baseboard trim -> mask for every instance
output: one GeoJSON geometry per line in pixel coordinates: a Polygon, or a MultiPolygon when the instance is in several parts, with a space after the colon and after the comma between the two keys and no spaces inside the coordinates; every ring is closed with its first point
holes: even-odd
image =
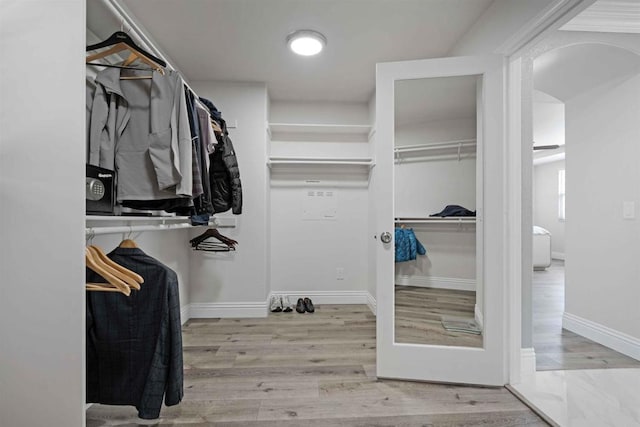
{"type": "MultiPolygon", "coordinates": [[[[244,302],[222,303],[193,303],[181,308],[181,319],[183,324],[190,318],[259,318],[268,316],[268,304],[270,297],[264,302],[244,302]]],[[[298,292],[276,291],[270,295],[281,296],[288,296],[291,304],[296,304],[297,299],[307,297],[312,299],[314,305],[329,304],[367,304],[375,315],[376,309],[376,300],[367,291],[320,291],[298,292]]]]}
{"type": "Polygon", "coordinates": [[[483,314],[477,304],[475,304],[474,307],[474,317],[476,322],[482,331],[483,329],[484,331],[483,324],[484,326],[483,314]]]}
{"type": "Polygon", "coordinates": [[[190,318],[257,318],[266,317],[268,313],[267,308],[267,301],[262,302],[240,302],[218,303],[194,303],[190,304],[189,309],[190,318]]]}
{"type": "Polygon", "coordinates": [[[560,260],[565,260],[565,253],[561,252],[552,252],[551,254],[551,258],[553,259],[560,260]]]}
{"type": "Polygon", "coordinates": [[[300,292],[284,291],[273,291],[270,295],[284,296],[288,296],[292,304],[295,304],[298,298],[303,298],[307,297],[313,300],[314,305],[323,304],[368,304],[368,292],[364,291],[336,291],[304,291],[300,292]]]}
{"type": "Polygon", "coordinates": [[[640,361],[640,339],[634,337],[572,314],[565,312],[563,315],[563,328],[610,348],[635,359],[640,361]]]}
{"type": "Polygon", "coordinates": [[[535,351],[533,347],[529,348],[521,348],[520,353],[520,376],[521,380],[534,376],[536,372],[536,358],[535,351]]]}
{"type": "Polygon", "coordinates": [[[395,277],[396,284],[400,285],[433,288],[471,291],[476,291],[476,281],[472,279],[467,279],[444,277],[439,277],[407,275],[399,275],[395,277]]]}
{"type": "Polygon", "coordinates": [[[367,304],[369,308],[374,315],[377,315],[377,302],[375,297],[369,293],[367,293],[367,304]]]}
{"type": "Polygon", "coordinates": [[[186,305],[181,307],[181,314],[180,312],[181,318],[181,324],[184,325],[190,318],[190,305],[188,304],[186,305]]]}

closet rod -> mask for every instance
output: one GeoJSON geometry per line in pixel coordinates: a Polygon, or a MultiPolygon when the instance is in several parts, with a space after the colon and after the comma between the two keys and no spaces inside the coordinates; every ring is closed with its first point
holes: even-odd
{"type": "Polygon", "coordinates": [[[475,145],[475,139],[469,140],[464,140],[444,142],[428,144],[395,147],[394,150],[396,153],[405,152],[414,152],[419,151],[438,150],[445,149],[451,147],[467,147],[475,145]]]}
{"type": "Polygon", "coordinates": [[[87,227],[85,233],[87,237],[98,235],[113,234],[130,233],[151,231],[153,232],[195,228],[190,224],[167,224],[163,225],[141,225],[125,226],[103,227],[87,227]]]}

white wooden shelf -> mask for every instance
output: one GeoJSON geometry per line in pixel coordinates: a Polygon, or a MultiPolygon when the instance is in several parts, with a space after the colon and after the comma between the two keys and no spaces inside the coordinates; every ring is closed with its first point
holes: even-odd
{"type": "Polygon", "coordinates": [[[111,215],[113,216],[105,215],[86,215],[85,220],[88,222],[103,222],[107,223],[112,222],[112,223],[117,222],[165,222],[169,221],[176,222],[189,222],[189,216],[125,216],[111,215]]]}
{"type": "Polygon", "coordinates": [[[363,167],[371,169],[375,164],[372,158],[355,157],[349,158],[321,157],[270,157],[267,163],[270,168],[281,166],[321,166],[344,167],[348,166],[353,167],[363,167]]]}
{"type": "Polygon", "coordinates": [[[359,134],[368,136],[371,131],[371,125],[356,125],[334,124],[308,124],[286,123],[268,123],[268,130],[270,134],[282,133],[289,134],[295,133],[296,134],[359,134]]]}
{"type": "Polygon", "coordinates": [[[85,223],[92,225],[85,227],[85,233],[87,237],[92,237],[97,235],[127,233],[169,231],[183,229],[192,229],[198,227],[224,227],[231,228],[236,227],[237,223],[236,218],[230,217],[211,217],[208,225],[193,226],[190,221],[190,217],[186,216],[168,216],[164,217],[160,216],[149,217],[145,216],[100,216],[86,215],[85,223]],[[94,224],[101,224],[95,227],[94,224]]]}
{"type": "Polygon", "coordinates": [[[445,224],[476,224],[476,217],[398,217],[393,221],[397,224],[438,224],[436,223],[445,224]]]}

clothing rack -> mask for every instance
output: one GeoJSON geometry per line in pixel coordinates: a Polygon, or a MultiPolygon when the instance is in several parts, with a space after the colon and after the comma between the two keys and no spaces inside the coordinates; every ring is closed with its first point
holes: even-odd
{"type": "Polygon", "coordinates": [[[394,220],[395,224],[405,223],[406,224],[433,224],[437,223],[444,224],[476,224],[476,217],[416,217],[414,218],[395,218],[394,220]]]}
{"type": "MultiPolygon", "coordinates": [[[[179,72],[182,77],[182,82],[194,95],[198,96],[196,92],[184,78],[184,76],[168,57],[154,44],[152,40],[131,17],[125,7],[116,0],[101,0],[104,5],[115,17],[121,21],[124,30],[139,46],[153,54],[166,63],[166,68],[179,72]]],[[[227,129],[237,129],[238,125],[237,121],[227,120],[227,129]]],[[[110,66],[114,67],[114,65],[99,64],[102,66],[110,66]]]]}

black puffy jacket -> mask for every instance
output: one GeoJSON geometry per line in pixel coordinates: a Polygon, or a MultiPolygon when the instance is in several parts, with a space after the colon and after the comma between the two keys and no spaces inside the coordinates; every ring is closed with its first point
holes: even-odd
{"type": "Polygon", "coordinates": [[[215,213],[225,212],[231,209],[233,214],[242,214],[242,189],[238,164],[234,148],[231,139],[229,138],[224,120],[221,119],[222,134],[216,134],[218,142],[214,152],[210,156],[210,162],[209,177],[211,192],[211,200],[215,213]]]}
{"type": "Polygon", "coordinates": [[[238,164],[232,142],[228,135],[226,124],[217,108],[210,100],[200,97],[200,99],[209,110],[212,118],[219,122],[222,129],[222,133],[216,133],[216,137],[218,141],[215,151],[209,157],[210,161],[209,176],[211,195],[211,201],[215,213],[225,212],[231,209],[233,214],[242,214],[242,189],[238,164]]]}

